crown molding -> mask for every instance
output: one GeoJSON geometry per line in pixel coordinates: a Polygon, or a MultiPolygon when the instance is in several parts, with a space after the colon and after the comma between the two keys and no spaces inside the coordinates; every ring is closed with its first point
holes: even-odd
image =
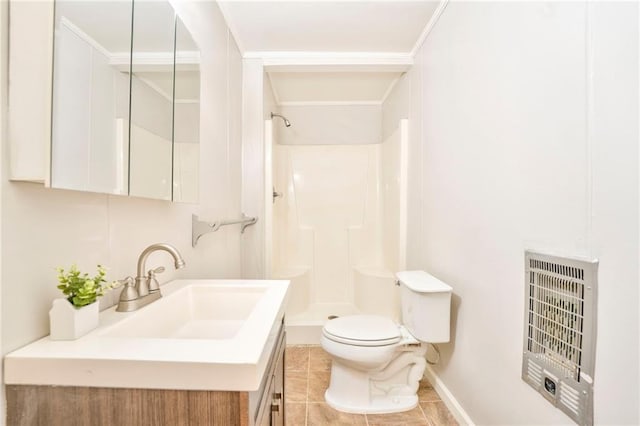
{"type": "Polygon", "coordinates": [[[400,75],[391,82],[388,87],[382,98],[381,103],[382,104],[385,102],[392,92],[395,87],[402,77],[402,75],[400,75]]]}
{"type": "Polygon", "coordinates": [[[299,69],[296,71],[305,71],[298,68],[313,67],[311,71],[318,71],[318,67],[329,67],[333,68],[338,67],[346,68],[351,67],[356,67],[360,68],[365,67],[375,68],[380,67],[395,67],[400,71],[404,71],[413,65],[413,58],[410,54],[400,53],[378,52],[315,52],[256,51],[252,52],[246,52],[242,55],[244,59],[261,59],[264,66],[273,72],[292,72],[293,67],[299,69]]]}
{"type": "Polygon", "coordinates": [[[68,19],[63,16],[60,19],[60,24],[66,28],[88,44],[92,47],[97,50],[106,57],[110,58],[112,54],[105,48],[93,38],[68,19]]]}
{"type": "Polygon", "coordinates": [[[421,34],[417,40],[413,48],[409,54],[412,58],[415,57],[441,16],[448,4],[449,0],[441,0],[438,6],[429,20],[421,34]]]}
{"type": "Polygon", "coordinates": [[[245,50],[239,37],[237,30],[232,22],[234,22],[228,17],[230,16],[227,9],[226,3],[223,1],[215,1],[220,11],[228,29],[234,39],[237,46],[239,50],[241,55],[244,57],[245,50]]]}
{"type": "Polygon", "coordinates": [[[382,101],[285,101],[280,103],[277,105],[284,107],[296,107],[319,106],[378,106],[382,105],[382,101]]]}

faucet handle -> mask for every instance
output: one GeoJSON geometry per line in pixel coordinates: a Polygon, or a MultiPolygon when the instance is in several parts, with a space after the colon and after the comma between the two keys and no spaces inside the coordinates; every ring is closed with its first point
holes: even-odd
{"type": "Polygon", "coordinates": [[[122,280],[118,280],[119,284],[124,286],[119,299],[121,301],[127,301],[134,300],[138,298],[138,293],[134,285],[134,279],[130,276],[129,276],[122,280]]]}
{"type": "Polygon", "coordinates": [[[126,278],[119,280],[114,281],[112,284],[112,288],[119,288],[128,284],[133,286],[134,281],[133,277],[129,276],[126,277],[126,278]]]}
{"type": "Polygon", "coordinates": [[[149,270],[148,273],[149,291],[152,292],[159,291],[159,284],[156,278],[156,274],[163,273],[166,269],[162,266],[159,267],[154,269],[149,270]]]}

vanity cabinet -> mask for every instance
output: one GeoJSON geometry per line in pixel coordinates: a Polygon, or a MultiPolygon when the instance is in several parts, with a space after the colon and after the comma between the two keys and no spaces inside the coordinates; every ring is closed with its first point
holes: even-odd
{"type": "Polygon", "coordinates": [[[284,391],[284,370],[285,348],[285,336],[283,330],[277,343],[270,362],[267,373],[263,380],[263,386],[252,396],[259,401],[258,407],[255,411],[255,425],[262,426],[283,426],[285,416],[284,391]]]}
{"type": "Polygon", "coordinates": [[[273,345],[259,390],[251,392],[146,389],[102,388],[62,386],[6,385],[7,409],[7,424],[14,426],[46,425],[51,426],[98,426],[103,425],[136,426],[174,425],[205,426],[218,425],[223,426],[284,425],[284,406],[285,390],[284,386],[285,336],[284,328],[282,324],[273,345]]]}

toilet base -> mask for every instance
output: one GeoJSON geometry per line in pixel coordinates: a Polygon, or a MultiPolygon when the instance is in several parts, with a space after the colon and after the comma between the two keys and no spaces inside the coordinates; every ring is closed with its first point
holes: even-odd
{"type": "Polygon", "coordinates": [[[418,404],[418,399],[417,395],[373,396],[369,402],[362,404],[355,403],[345,404],[333,398],[329,388],[325,393],[325,402],[331,407],[341,412],[357,414],[387,414],[407,411],[415,408],[418,404]]]}
{"type": "Polygon", "coordinates": [[[423,345],[418,347],[407,347],[400,349],[392,360],[381,369],[370,371],[365,371],[354,368],[351,362],[336,358],[332,360],[330,384],[325,393],[325,400],[327,404],[338,411],[361,414],[381,414],[401,412],[411,410],[418,405],[417,390],[426,366],[425,356],[426,349],[423,345]]]}

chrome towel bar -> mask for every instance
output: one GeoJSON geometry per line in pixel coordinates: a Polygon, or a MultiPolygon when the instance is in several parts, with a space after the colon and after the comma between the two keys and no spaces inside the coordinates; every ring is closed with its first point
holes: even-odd
{"type": "Polygon", "coordinates": [[[196,247],[198,241],[201,236],[207,233],[215,232],[222,226],[237,224],[241,224],[241,233],[243,233],[247,227],[256,223],[258,219],[257,217],[250,217],[242,213],[242,217],[240,219],[232,220],[224,220],[213,222],[202,221],[194,214],[192,214],[192,247],[196,247]]]}

